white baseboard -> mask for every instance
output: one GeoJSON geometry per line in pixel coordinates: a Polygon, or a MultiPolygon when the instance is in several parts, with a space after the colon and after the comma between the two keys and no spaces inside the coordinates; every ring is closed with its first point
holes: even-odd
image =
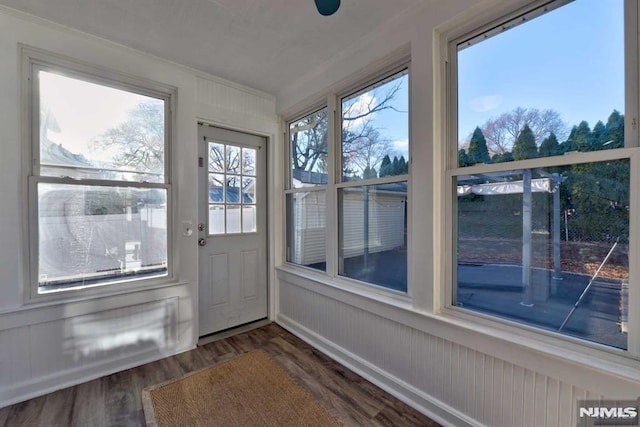
{"type": "Polygon", "coordinates": [[[444,426],[451,426],[455,427],[462,426],[468,427],[481,426],[479,422],[465,415],[453,408],[365,360],[332,342],[282,314],[278,314],[276,323],[341,364],[425,415],[444,426]]]}

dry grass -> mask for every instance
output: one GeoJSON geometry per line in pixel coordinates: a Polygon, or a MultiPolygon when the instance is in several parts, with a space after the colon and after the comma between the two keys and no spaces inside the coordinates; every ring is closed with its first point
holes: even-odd
{"type": "MultiPolygon", "coordinates": [[[[473,238],[462,238],[459,242],[458,252],[459,256],[458,261],[464,263],[495,264],[512,264],[517,265],[522,263],[522,241],[517,239],[473,238]]],[[[613,244],[608,242],[561,242],[561,267],[562,271],[580,274],[593,275],[607,255],[613,244]]],[[[618,244],[609,259],[600,272],[599,277],[618,279],[628,279],[628,244],[618,244]]],[[[538,268],[553,269],[553,245],[546,236],[533,238],[532,257],[532,266],[538,268]]]]}

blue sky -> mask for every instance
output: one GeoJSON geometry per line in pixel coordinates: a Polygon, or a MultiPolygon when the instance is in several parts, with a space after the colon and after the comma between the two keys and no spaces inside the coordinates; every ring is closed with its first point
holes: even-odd
{"type": "Polygon", "coordinates": [[[365,103],[369,101],[369,97],[373,97],[379,102],[385,97],[387,93],[394,85],[399,83],[400,85],[398,90],[389,104],[393,108],[379,111],[374,114],[372,118],[374,126],[386,140],[391,142],[393,151],[390,155],[404,156],[408,160],[409,106],[409,76],[406,74],[373,90],[360,95],[359,98],[365,103]]]}
{"type": "Polygon", "coordinates": [[[570,128],[585,119],[592,128],[599,119],[605,122],[614,108],[624,114],[624,59],[623,0],[577,0],[569,4],[512,29],[460,51],[458,55],[459,121],[459,141],[466,139],[477,126],[481,126],[489,119],[519,107],[556,110],[570,128]]]}

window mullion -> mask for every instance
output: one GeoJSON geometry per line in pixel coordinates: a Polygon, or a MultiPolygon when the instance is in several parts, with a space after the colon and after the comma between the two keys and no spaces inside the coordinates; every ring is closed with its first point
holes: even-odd
{"type": "MultiPolygon", "coordinates": [[[[640,289],[638,286],[638,279],[640,276],[640,265],[636,262],[629,262],[628,297],[628,317],[627,321],[628,329],[628,350],[630,354],[640,358],[640,336],[636,332],[640,327],[640,289]]],[[[638,215],[630,215],[629,222],[629,260],[636,260],[640,250],[638,215]]],[[[631,156],[630,177],[631,182],[639,182],[640,166],[640,153],[637,151],[631,156]]],[[[630,212],[638,212],[640,209],[640,186],[631,186],[630,197],[630,212]]]]}
{"type": "Polygon", "coordinates": [[[327,96],[328,119],[327,128],[328,170],[334,172],[328,174],[326,200],[327,207],[326,212],[327,217],[326,238],[326,257],[327,267],[326,272],[331,277],[337,276],[338,270],[338,207],[336,183],[340,181],[341,177],[341,163],[338,154],[341,150],[341,127],[339,103],[338,98],[334,93],[327,96]]]}

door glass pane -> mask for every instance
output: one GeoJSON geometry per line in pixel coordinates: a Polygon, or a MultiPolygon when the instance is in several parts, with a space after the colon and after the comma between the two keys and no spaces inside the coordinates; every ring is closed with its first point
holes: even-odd
{"type": "Polygon", "coordinates": [[[241,233],[241,212],[240,205],[227,205],[226,209],[227,221],[227,228],[226,233],[241,233]]]}
{"type": "Polygon", "coordinates": [[[41,70],[38,74],[39,84],[39,103],[40,115],[39,122],[41,175],[134,181],[164,182],[165,166],[165,104],[163,100],[41,70]]]}
{"type": "Polygon", "coordinates": [[[225,205],[209,205],[209,235],[220,234],[225,234],[225,205]]]}
{"type": "Polygon", "coordinates": [[[243,181],[242,190],[243,194],[243,198],[242,202],[246,204],[256,204],[255,193],[256,178],[243,178],[242,183],[243,181]]]}
{"type": "Polygon", "coordinates": [[[209,149],[209,170],[216,173],[209,173],[209,203],[213,205],[209,206],[209,234],[217,234],[251,232],[257,232],[256,179],[256,172],[257,150],[253,148],[248,148],[211,142],[207,145],[209,149]]]}
{"type": "Polygon", "coordinates": [[[242,232],[257,232],[256,215],[256,206],[243,206],[242,211],[243,211],[242,228],[242,232]]]}
{"type": "Polygon", "coordinates": [[[209,174],[209,202],[215,203],[219,203],[224,202],[224,174],[209,174]]]}
{"type": "Polygon", "coordinates": [[[209,172],[224,172],[225,168],[224,159],[224,152],[225,148],[223,144],[210,142],[209,145],[209,172]]]}
{"type": "Polygon", "coordinates": [[[241,181],[239,176],[233,176],[227,175],[226,180],[226,203],[240,203],[240,187],[241,181]]]}
{"type": "Polygon", "coordinates": [[[241,170],[241,154],[240,147],[230,145],[226,145],[226,171],[229,173],[240,174],[241,170]]]}
{"type": "Polygon", "coordinates": [[[245,175],[255,175],[256,165],[256,150],[249,148],[242,148],[242,160],[243,158],[242,167],[242,173],[245,175]]]}
{"type": "Polygon", "coordinates": [[[45,292],[67,287],[138,277],[164,275],[167,271],[167,191],[163,189],[137,189],[125,187],[92,186],[39,183],[37,187],[38,205],[39,243],[38,272],[40,292],[45,292]]]}

